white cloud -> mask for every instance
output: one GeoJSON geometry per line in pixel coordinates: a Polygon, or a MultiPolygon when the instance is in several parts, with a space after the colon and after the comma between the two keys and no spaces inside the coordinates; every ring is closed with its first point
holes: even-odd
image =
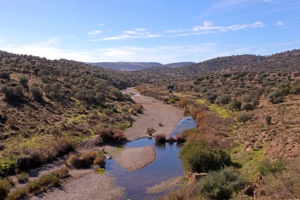
{"type": "Polygon", "coordinates": [[[97,35],[103,32],[104,31],[99,30],[96,30],[92,31],[86,33],[89,35],[93,35],[91,36],[96,35],[97,35]]]}
{"type": "Polygon", "coordinates": [[[101,39],[92,40],[92,41],[109,40],[119,40],[128,39],[145,38],[149,38],[158,37],[161,35],[157,34],[153,34],[149,32],[147,32],[145,28],[137,28],[133,30],[127,30],[122,32],[122,34],[115,36],[106,37],[101,39]]]}
{"type": "Polygon", "coordinates": [[[213,25],[213,23],[208,21],[204,21],[202,26],[195,26],[193,27],[193,31],[197,32],[202,31],[209,31],[205,33],[209,33],[222,32],[231,31],[235,31],[248,28],[255,28],[264,27],[263,22],[260,22],[260,21],[250,24],[233,25],[225,26],[217,26],[213,25]]]}
{"type": "Polygon", "coordinates": [[[109,36],[102,38],[96,38],[89,40],[95,42],[99,41],[118,40],[144,38],[168,37],[181,37],[195,35],[200,35],[214,33],[231,31],[235,31],[248,28],[259,28],[264,26],[263,22],[259,21],[251,24],[231,25],[227,26],[215,26],[212,22],[208,21],[204,21],[202,26],[195,26],[190,29],[171,29],[165,30],[161,32],[156,33],[152,33],[148,31],[147,32],[145,28],[138,28],[136,29],[123,31],[121,34],[113,36],[109,36]]]}
{"type": "Polygon", "coordinates": [[[278,26],[282,26],[280,27],[284,26],[284,23],[282,21],[280,21],[276,22],[277,27],[278,26]]]}

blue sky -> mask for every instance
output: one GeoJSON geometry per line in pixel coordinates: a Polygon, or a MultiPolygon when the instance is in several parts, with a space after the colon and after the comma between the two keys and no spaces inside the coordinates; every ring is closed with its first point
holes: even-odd
{"type": "Polygon", "coordinates": [[[162,0],[17,0],[0,0],[1,15],[0,20],[0,49],[14,53],[35,55],[52,59],[58,59],[62,58],[88,62],[122,61],[151,62],[168,63],[186,61],[198,62],[221,56],[248,54],[268,55],[288,50],[299,49],[300,45],[300,0],[294,0],[162,0]]]}

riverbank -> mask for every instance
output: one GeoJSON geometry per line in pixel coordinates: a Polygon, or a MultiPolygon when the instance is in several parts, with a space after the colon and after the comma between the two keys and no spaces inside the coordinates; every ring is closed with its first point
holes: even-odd
{"type": "MultiPolygon", "coordinates": [[[[182,118],[183,114],[183,111],[169,105],[167,105],[150,97],[139,95],[138,91],[133,88],[129,88],[122,93],[132,95],[135,102],[142,104],[144,109],[142,114],[135,116],[133,126],[125,131],[125,134],[129,141],[133,141],[147,136],[146,132],[148,128],[152,128],[155,130],[154,134],[164,133],[165,134],[170,134],[182,118]]],[[[45,200],[70,199],[74,200],[91,199],[121,199],[124,194],[124,188],[118,187],[115,184],[114,178],[108,174],[96,174],[92,169],[78,177],[73,176],[73,178],[61,188],[54,189],[37,197],[37,196],[30,198],[34,200],[41,199],[45,200]]],[[[155,151],[152,147],[136,148],[127,148],[120,151],[116,147],[104,146],[105,151],[112,155],[115,160],[122,166],[130,171],[140,169],[148,165],[154,161],[156,157],[155,151]],[[123,157],[125,154],[126,158],[123,157]]]]}

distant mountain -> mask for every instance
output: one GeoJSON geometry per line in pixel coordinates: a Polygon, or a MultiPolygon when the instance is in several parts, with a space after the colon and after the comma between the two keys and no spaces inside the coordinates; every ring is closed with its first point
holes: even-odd
{"type": "Polygon", "coordinates": [[[141,70],[146,68],[155,67],[161,67],[165,66],[167,67],[174,68],[191,65],[192,64],[196,64],[192,62],[184,62],[172,63],[164,65],[160,63],[156,62],[100,62],[96,63],[88,63],[94,66],[112,69],[124,71],[134,71],[141,70]]]}

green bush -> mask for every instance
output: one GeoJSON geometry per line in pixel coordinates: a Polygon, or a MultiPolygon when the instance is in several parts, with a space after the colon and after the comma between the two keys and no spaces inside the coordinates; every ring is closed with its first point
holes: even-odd
{"type": "Polygon", "coordinates": [[[208,175],[201,180],[198,184],[197,190],[199,194],[199,195],[207,197],[211,199],[218,200],[230,199],[231,198],[233,193],[238,191],[244,188],[246,184],[246,180],[242,177],[238,171],[231,168],[226,168],[222,170],[215,172],[213,171],[208,173],[208,175]]]}
{"type": "Polygon", "coordinates": [[[266,158],[262,160],[258,168],[260,174],[264,176],[271,174],[275,175],[273,174],[280,172],[286,170],[288,164],[288,160],[284,158],[277,159],[276,161],[272,162],[267,158],[266,158]]]}
{"type": "Polygon", "coordinates": [[[222,150],[217,147],[212,147],[207,144],[203,141],[198,139],[198,140],[189,141],[184,145],[180,151],[179,156],[181,158],[183,165],[184,170],[187,172],[207,172],[211,170],[218,170],[222,168],[231,164],[231,157],[229,154],[222,150]]]}

